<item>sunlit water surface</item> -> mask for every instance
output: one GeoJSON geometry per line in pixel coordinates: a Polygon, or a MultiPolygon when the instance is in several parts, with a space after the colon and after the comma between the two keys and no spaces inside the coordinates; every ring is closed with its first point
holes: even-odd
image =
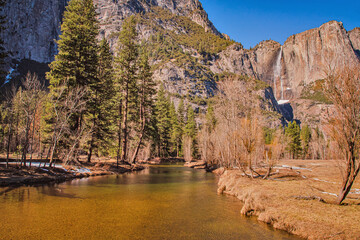
{"type": "Polygon", "coordinates": [[[195,170],[178,166],[156,166],[138,173],[127,174],[116,176],[93,177],[59,184],[36,187],[21,187],[7,192],[0,187],[0,239],[168,239],[291,239],[296,238],[283,232],[271,230],[264,224],[260,224],[254,219],[245,218],[240,215],[241,204],[237,199],[227,196],[220,196],[216,194],[216,178],[213,174],[200,170],[195,170]]]}

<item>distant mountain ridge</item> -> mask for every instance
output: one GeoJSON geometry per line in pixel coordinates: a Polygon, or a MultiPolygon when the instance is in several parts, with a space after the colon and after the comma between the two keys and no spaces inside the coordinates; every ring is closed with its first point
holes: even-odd
{"type": "MultiPolygon", "coordinates": [[[[18,0],[10,0],[5,6],[4,11],[8,18],[3,36],[7,49],[12,52],[12,57],[17,60],[28,59],[43,63],[47,63],[52,61],[56,52],[56,47],[54,41],[61,33],[60,28],[62,16],[66,6],[69,0],[30,0],[26,1],[18,0]]],[[[203,9],[201,3],[197,0],[93,0],[98,9],[102,35],[107,35],[115,31],[120,31],[122,22],[126,18],[132,15],[151,11],[151,7],[158,6],[171,12],[179,16],[185,16],[201,26],[206,30],[220,36],[219,32],[209,20],[207,14],[203,9]]]]}
{"type": "MultiPolygon", "coordinates": [[[[218,81],[229,75],[246,75],[263,81],[274,89],[267,94],[272,96],[272,101],[275,106],[277,100],[285,104],[289,100],[294,103],[302,99],[304,90],[318,80],[324,78],[326,69],[330,67],[342,67],[351,65],[360,66],[360,28],[347,32],[341,22],[332,21],[324,24],[317,28],[290,36],[283,45],[271,40],[264,41],[251,49],[244,49],[241,44],[230,40],[218,31],[209,19],[199,0],[94,0],[99,13],[100,35],[108,38],[114,52],[116,48],[118,36],[122,23],[128,16],[135,15],[138,23],[139,40],[145,42],[148,46],[155,79],[164,83],[165,89],[172,94],[175,102],[180,96],[184,97],[195,106],[204,106],[204,100],[214,95],[218,81]]],[[[7,4],[4,10],[8,15],[8,22],[3,36],[7,49],[13,53],[12,58],[17,61],[25,59],[41,63],[48,63],[52,61],[56,52],[56,46],[54,40],[60,35],[60,26],[63,13],[68,0],[31,0],[27,1],[11,0],[7,4]]],[[[295,108],[295,117],[302,117],[295,108]]],[[[279,110],[279,105],[273,107],[279,110]]]]}

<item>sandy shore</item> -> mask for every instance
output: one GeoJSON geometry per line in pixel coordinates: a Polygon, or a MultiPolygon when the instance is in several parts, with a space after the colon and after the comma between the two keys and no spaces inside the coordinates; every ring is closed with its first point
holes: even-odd
{"type": "Polygon", "coordinates": [[[145,168],[141,165],[121,165],[117,169],[116,164],[112,163],[106,163],[96,162],[98,163],[85,164],[81,167],[77,166],[70,166],[50,168],[48,167],[20,167],[12,165],[7,168],[6,169],[4,165],[0,165],[0,187],[43,184],[53,182],[62,182],[78,178],[82,178],[86,177],[106,175],[120,174],[128,172],[139,171],[145,168]]]}
{"type": "Polygon", "coordinates": [[[249,216],[253,215],[258,217],[258,220],[270,224],[276,229],[280,229],[299,236],[306,239],[360,239],[360,183],[359,178],[354,185],[351,192],[342,206],[331,204],[336,200],[336,195],[340,189],[341,177],[338,161],[319,161],[293,160],[280,162],[275,169],[276,173],[272,175],[270,180],[253,179],[243,176],[241,172],[237,170],[216,170],[220,176],[218,186],[218,192],[235,196],[244,203],[241,214],[249,216]]]}

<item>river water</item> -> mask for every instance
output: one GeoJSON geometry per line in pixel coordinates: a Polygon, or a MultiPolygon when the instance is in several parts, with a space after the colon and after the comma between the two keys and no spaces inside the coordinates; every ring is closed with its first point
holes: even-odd
{"type": "Polygon", "coordinates": [[[237,199],[227,196],[220,196],[216,194],[216,178],[213,174],[200,170],[189,169],[179,166],[161,166],[151,167],[141,172],[114,176],[107,176],[87,178],[68,182],[37,187],[20,187],[7,192],[0,187],[0,239],[148,239],[214,239],[218,240],[227,239],[297,239],[281,231],[275,231],[251,218],[246,218],[240,215],[241,204],[237,199]]]}

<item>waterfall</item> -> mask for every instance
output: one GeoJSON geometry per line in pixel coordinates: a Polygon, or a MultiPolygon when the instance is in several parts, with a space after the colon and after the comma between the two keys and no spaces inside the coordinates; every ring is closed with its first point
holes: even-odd
{"type": "Polygon", "coordinates": [[[281,85],[281,89],[280,100],[282,100],[284,98],[283,93],[284,95],[283,86],[283,82],[281,78],[281,67],[282,49],[282,45],[278,54],[274,68],[274,95],[276,99],[277,93],[277,81],[279,80],[281,85]]]}

